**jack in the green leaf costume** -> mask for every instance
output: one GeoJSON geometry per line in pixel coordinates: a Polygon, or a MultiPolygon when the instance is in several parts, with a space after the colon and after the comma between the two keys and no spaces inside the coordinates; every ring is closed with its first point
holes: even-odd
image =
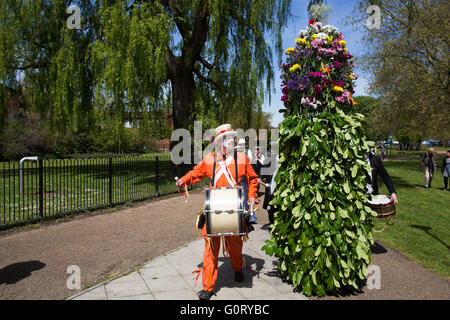
{"type": "Polygon", "coordinates": [[[372,217],[377,215],[369,208],[366,192],[366,183],[371,170],[363,155],[369,149],[369,142],[365,141],[364,129],[361,123],[363,116],[357,113],[356,102],[353,98],[353,80],[358,77],[352,72],[354,64],[346,46],[343,35],[333,26],[311,20],[307,29],[301,31],[294,47],[286,49],[286,62],[282,67],[282,86],[285,119],[280,126],[279,148],[280,152],[279,167],[275,178],[276,186],[271,204],[275,207],[275,220],[270,239],[263,248],[267,254],[278,256],[280,263],[279,270],[308,296],[314,294],[320,296],[336,292],[340,289],[358,289],[362,287],[368,274],[367,267],[371,262],[370,247],[373,242],[372,230],[373,226],[372,217]]]}

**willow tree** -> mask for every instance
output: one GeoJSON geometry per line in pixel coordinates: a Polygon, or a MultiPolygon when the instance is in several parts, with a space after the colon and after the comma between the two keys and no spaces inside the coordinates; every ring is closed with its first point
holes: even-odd
{"type": "Polygon", "coordinates": [[[81,115],[102,117],[109,116],[122,121],[124,114],[140,114],[145,117],[148,110],[158,105],[163,97],[171,93],[175,128],[190,128],[196,116],[196,98],[209,93],[212,102],[207,105],[216,106],[215,115],[225,117],[245,113],[247,126],[251,118],[245,110],[256,108],[271,93],[274,74],[272,62],[273,49],[281,55],[281,35],[289,14],[290,0],[257,0],[253,1],[231,0],[151,0],[120,1],[114,0],[90,1],[64,1],[60,0],[24,1],[7,0],[2,2],[0,29],[0,81],[15,87],[18,77],[33,90],[36,105],[44,112],[49,111],[65,125],[70,124],[75,128],[86,122],[79,119],[81,115]],[[66,23],[69,16],[66,11],[71,4],[81,7],[81,29],[68,29],[66,23]],[[103,107],[95,110],[95,103],[103,107]]]}
{"type": "MultiPolygon", "coordinates": [[[[107,1],[102,3],[101,16],[104,17],[105,41],[97,41],[94,46],[98,62],[106,59],[106,64],[99,64],[104,75],[116,75],[123,66],[128,64],[132,82],[123,86],[123,92],[133,88],[143,80],[151,83],[152,93],[159,92],[168,82],[172,91],[174,128],[190,128],[196,115],[195,102],[195,90],[208,91],[215,101],[219,100],[217,114],[238,111],[251,107],[266,93],[270,93],[273,80],[272,47],[266,42],[265,37],[273,38],[276,49],[281,54],[281,30],[286,23],[290,5],[290,0],[269,1],[177,0],[161,0],[159,1],[136,1],[127,6],[121,2],[107,1]],[[143,60],[134,64],[132,58],[138,56],[143,60]],[[117,54],[118,48],[123,54],[117,54]],[[134,49],[127,46],[129,42],[134,49]],[[123,22],[118,25],[117,20],[123,22]]],[[[120,81],[111,78],[107,82],[106,88],[120,87],[120,81]]]]}
{"type": "MultiPolygon", "coordinates": [[[[77,5],[82,8],[83,22],[89,17],[90,25],[84,25],[84,30],[78,31],[68,29],[66,23],[69,16],[66,11],[71,1],[56,0],[52,1],[27,1],[5,0],[0,3],[0,83],[24,93],[33,109],[57,121],[60,128],[67,127],[77,128],[82,125],[87,127],[91,125],[93,71],[86,62],[89,58],[89,44],[95,41],[99,33],[99,29],[96,19],[96,14],[98,7],[95,2],[87,0],[76,1],[77,5]]],[[[5,104],[0,102],[0,109],[4,110],[5,104]]]]}

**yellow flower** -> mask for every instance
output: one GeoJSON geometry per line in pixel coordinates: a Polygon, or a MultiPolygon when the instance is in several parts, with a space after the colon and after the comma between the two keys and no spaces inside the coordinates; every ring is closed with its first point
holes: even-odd
{"type": "Polygon", "coordinates": [[[313,34],[311,37],[312,40],[315,40],[317,38],[317,34],[313,34]]]}
{"type": "Polygon", "coordinates": [[[330,43],[332,42],[333,38],[332,36],[327,36],[326,39],[327,42],[330,43]]]}
{"type": "Polygon", "coordinates": [[[353,80],[354,79],[353,75],[349,75],[349,78],[353,80]]]}
{"type": "Polygon", "coordinates": [[[298,70],[301,70],[301,66],[298,64],[294,64],[289,70],[290,72],[294,72],[298,70]]]}
{"type": "Polygon", "coordinates": [[[346,48],[342,49],[346,52],[349,50],[346,48]]]}
{"type": "Polygon", "coordinates": [[[335,86],[331,89],[334,91],[339,92],[343,92],[343,88],[338,86],[335,86]]]}
{"type": "Polygon", "coordinates": [[[285,53],[286,51],[286,54],[291,54],[294,50],[295,49],[291,47],[287,49],[286,49],[285,53]]]}
{"type": "Polygon", "coordinates": [[[344,47],[346,46],[346,41],[342,40],[338,42],[344,47]]]}
{"type": "Polygon", "coordinates": [[[302,38],[299,38],[295,40],[297,44],[307,44],[307,43],[306,39],[302,38]]]}

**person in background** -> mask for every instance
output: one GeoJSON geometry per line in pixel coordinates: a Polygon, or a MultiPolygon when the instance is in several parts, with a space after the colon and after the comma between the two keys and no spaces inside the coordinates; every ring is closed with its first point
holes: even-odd
{"type": "Polygon", "coordinates": [[[266,184],[266,190],[264,200],[264,204],[263,208],[267,210],[270,224],[274,224],[274,215],[275,209],[271,203],[270,205],[270,202],[273,198],[273,194],[275,190],[276,184],[275,179],[276,173],[277,175],[278,167],[279,155],[276,155],[276,157],[273,153],[271,159],[273,163],[272,164],[275,169],[271,177],[270,182],[266,184]],[[267,201],[266,199],[267,196],[267,201]]]}
{"type": "Polygon", "coordinates": [[[372,155],[374,155],[375,156],[377,151],[375,146],[373,147],[372,147],[370,151],[372,155]]]}
{"type": "Polygon", "coordinates": [[[425,188],[431,188],[431,184],[433,176],[436,171],[437,162],[434,156],[434,148],[430,147],[432,148],[429,148],[427,153],[422,154],[421,167],[421,168],[425,175],[425,182],[426,180],[425,188]]]}
{"type": "Polygon", "coordinates": [[[254,158],[252,159],[251,164],[256,174],[260,177],[261,169],[261,157],[258,146],[255,149],[254,158]]]}
{"type": "Polygon", "coordinates": [[[397,195],[392,180],[390,176],[387,172],[380,158],[375,155],[371,152],[365,152],[364,157],[370,165],[372,169],[371,174],[371,183],[367,184],[366,186],[369,194],[378,195],[378,175],[380,175],[384,183],[387,188],[394,205],[398,203],[397,195]]]}
{"type": "Polygon", "coordinates": [[[448,187],[448,182],[450,175],[450,150],[447,150],[447,154],[446,157],[444,157],[441,168],[441,172],[443,173],[444,179],[444,189],[442,190],[446,191],[449,190],[448,187]]]}
{"type": "MultiPolygon", "coordinates": [[[[244,195],[244,209],[247,211],[249,211],[248,197],[248,185],[245,176],[243,176],[241,182],[241,186],[243,187],[244,195]]],[[[244,138],[240,138],[237,145],[237,151],[244,153],[248,156],[251,152],[246,146],[246,142],[244,138]]]]}
{"type": "Polygon", "coordinates": [[[380,157],[381,161],[384,161],[386,154],[386,150],[384,146],[385,145],[381,145],[380,150],[380,157]]]}

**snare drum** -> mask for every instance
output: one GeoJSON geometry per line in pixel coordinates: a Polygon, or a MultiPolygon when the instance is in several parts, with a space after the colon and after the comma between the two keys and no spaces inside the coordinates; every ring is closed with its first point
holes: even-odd
{"type": "Polygon", "coordinates": [[[245,235],[243,196],[243,191],[242,187],[227,187],[223,188],[207,188],[206,190],[205,210],[204,211],[206,219],[206,232],[207,236],[238,235],[238,236],[245,235]]]}
{"type": "Polygon", "coordinates": [[[369,205],[376,213],[377,211],[377,218],[384,218],[389,217],[395,215],[396,212],[395,207],[392,200],[386,195],[374,195],[373,197],[372,195],[372,200],[369,200],[369,205]]]}

